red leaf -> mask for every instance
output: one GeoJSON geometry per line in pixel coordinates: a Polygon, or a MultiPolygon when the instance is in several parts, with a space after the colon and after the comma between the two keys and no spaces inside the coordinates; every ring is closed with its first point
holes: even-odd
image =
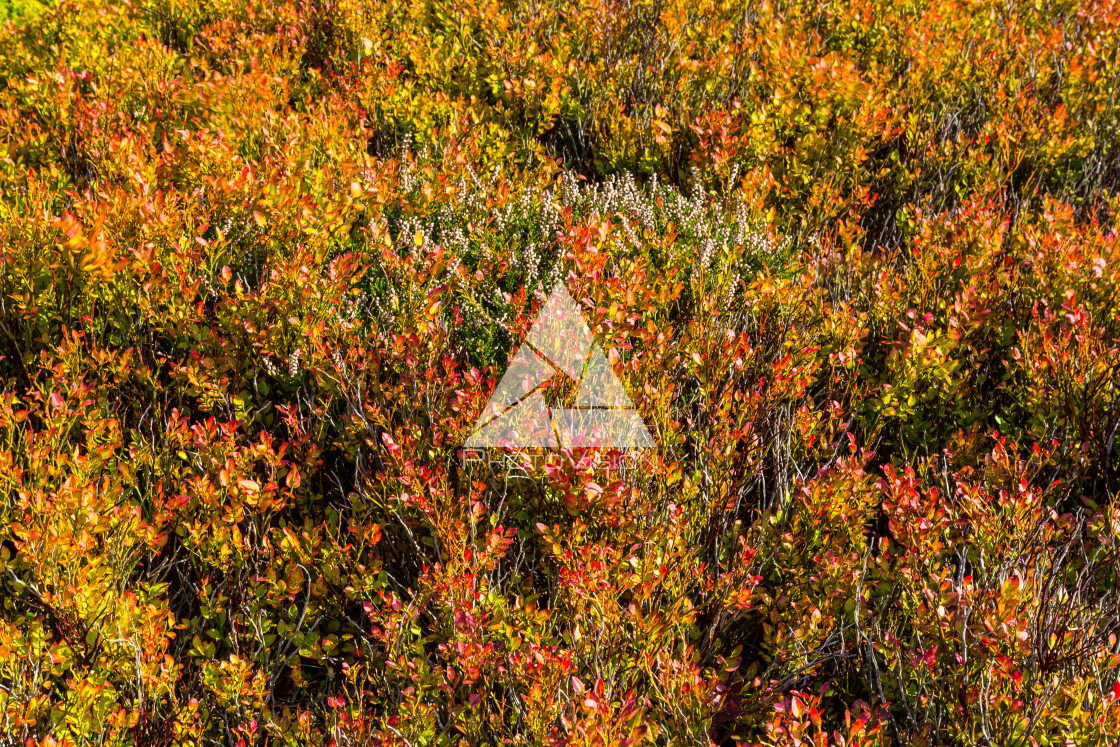
{"type": "Polygon", "coordinates": [[[394,454],[400,452],[400,447],[395,442],[388,432],[383,432],[381,436],[383,442],[389,451],[394,454]]]}

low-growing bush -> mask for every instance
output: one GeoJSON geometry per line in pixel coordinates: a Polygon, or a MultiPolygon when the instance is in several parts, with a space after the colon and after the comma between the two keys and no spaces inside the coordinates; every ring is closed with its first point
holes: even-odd
{"type": "Polygon", "coordinates": [[[1120,740],[1120,502],[1120,296],[1118,243],[1120,16],[1114,2],[910,2],[467,2],[63,0],[2,6],[0,62],[0,745],[219,745],[1095,745],[1120,740]],[[476,468],[458,452],[557,282],[569,290],[656,443],[635,470],[611,470],[595,454],[567,452],[526,473],[476,468]]]}

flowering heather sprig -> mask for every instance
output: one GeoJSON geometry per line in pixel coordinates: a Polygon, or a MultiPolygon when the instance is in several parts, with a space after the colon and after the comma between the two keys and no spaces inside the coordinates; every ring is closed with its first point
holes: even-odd
{"type": "Polygon", "coordinates": [[[343,357],[338,351],[332,351],[330,358],[332,362],[340,374],[340,375],[344,377],[348,376],[348,370],[345,359],[343,357]]]}

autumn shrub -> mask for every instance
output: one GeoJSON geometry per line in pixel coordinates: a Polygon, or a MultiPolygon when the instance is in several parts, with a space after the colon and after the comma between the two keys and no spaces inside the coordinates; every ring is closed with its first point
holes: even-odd
{"type": "Polygon", "coordinates": [[[285,0],[61,0],[0,5],[0,639],[0,745],[639,745],[1107,745],[1120,741],[1120,482],[1120,256],[1115,227],[1120,183],[1120,11],[1111,0],[1077,2],[568,2],[285,0]],[[460,449],[556,284],[569,291],[656,443],[631,470],[616,470],[602,453],[564,450],[523,471],[465,461],[460,449]]]}

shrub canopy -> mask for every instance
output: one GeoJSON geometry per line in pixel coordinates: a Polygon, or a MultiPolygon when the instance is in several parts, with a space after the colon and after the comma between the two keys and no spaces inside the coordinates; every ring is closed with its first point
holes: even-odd
{"type": "Polygon", "coordinates": [[[1120,422],[1120,252],[1114,227],[1120,182],[1120,11],[1113,0],[810,2],[637,1],[72,0],[0,5],[0,290],[0,744],[85,745],[1022,745],[1111,744],[1120,732],[1119,447],[1120,422]],[[458,452],[556,282],[567,287],[656,444],[639,470],[613,471],[594,453],[569,453],[524,475],[464,465],[458,452]]]}

